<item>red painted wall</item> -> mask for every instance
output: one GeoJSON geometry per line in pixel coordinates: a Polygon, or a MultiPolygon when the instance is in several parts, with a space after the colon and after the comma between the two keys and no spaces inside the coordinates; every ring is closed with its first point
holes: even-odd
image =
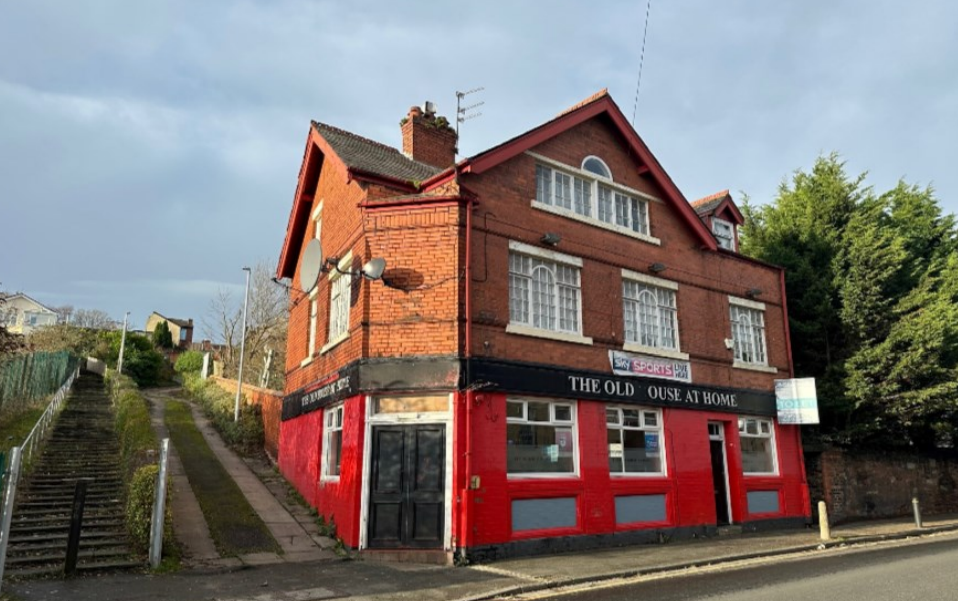
{"type": "MultiPolygon", "coordinates": [[[[743,522],[772,518],[808,516],[803,484],[797,427],[776,426],[779,475],[771,477],[742,477],[736,414],[663,409],[664,443],[666,451],[667,477],[612,477],[609,472],[604,402],[579,401],[577,414],[579,477],[508,479],[506,472],[505,394],[477,394],[473,407],[472,438],[483,442],[472,458],[472,473],[480,477],[482,484],[466,507],[471,534],[466,546],[481,546],[546,536],[606,534],[627,530],[709,525],[716,524],[707,422],[724,421],[733,521],[743,522]],[[514,499],[577,496],[578,527],[513,533],[511,529],[511,504],[514,499]],[[623,525],[615,523],[615,495],[666,494],[666,522],[623,525]],[[748,515],[746,493],[751,490],[774,490],[780,493],[780,513],[748,515]]],[[[458,452],[459,461],[465,461],[465,454],[458,452]]]]}
{"type": "Polygon", "coordinates": [[[324,410],[319,410],[282,422],[280,441],[280,471],[310,505],[314,506],[326,520],[335,522],[337,535],[349,547],[359,547],[359,536],[365,420],[365,396],[359,395],[346,400],[344,404],[341,470],[339,479],[320,479],[323,436],[324,410]]]}

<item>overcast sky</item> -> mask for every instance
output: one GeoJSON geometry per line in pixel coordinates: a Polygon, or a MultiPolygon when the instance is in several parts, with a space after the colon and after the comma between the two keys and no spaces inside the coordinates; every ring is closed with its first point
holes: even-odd
{"type": "MultiPolygon", "coordinates": [[[[276,266],[311,118],[396,146],[401,144],[398,122],[411,105],[433,100],[442,114],[453,116],[456,91],[485,87],[468,100],[485,102],[479,117],[464,124],[460,149],[466,157],[531,128],[605,86],[629,118],[633,113],[646,2],[501,1],[445,2],[245,1],[0,1],[0,282],[7,291],[23,291],[46,304],[103,310],[119,319],[129,310],[134,327],[142,328],[150,311],[201,321],[219,287],[242,294],[243,266],[264,261],[276,266]]],[[[772,199],[781,180],[798,168],[807,169],[820,153],[840,152],[852,173],[866,171],[876,191],[892,187],[899,178],[935,188],[947,213],[958,209],[958,3],[953,2],[653,0],[635,127],[689,200],[726,188],[763,203],[772,199]]]]}

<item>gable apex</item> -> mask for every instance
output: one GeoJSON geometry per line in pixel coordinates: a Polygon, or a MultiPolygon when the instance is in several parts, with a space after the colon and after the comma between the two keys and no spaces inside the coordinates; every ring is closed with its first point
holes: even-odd
{"type": "Polygon", "coordinates": [[[671,205],[702,246],[710,250],[717,250],[717,243],[688,201],[628,121],[607,90],[603,89],[563,112],[548,122],[461,162],[458,169],[463,173],[482,173],[582,123],[602,115],[608,116],[612,127],[620,134],[637,160],[639,174],[651,177],[664,193],[663,201],[671,205]]]}

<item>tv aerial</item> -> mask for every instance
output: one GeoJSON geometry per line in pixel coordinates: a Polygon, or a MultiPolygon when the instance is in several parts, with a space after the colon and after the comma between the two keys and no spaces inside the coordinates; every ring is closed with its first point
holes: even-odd
{"type": "Polygon", "coordinates": [[[456,91],[457,100],[456,127],[457,141],[459,134],[459,125],[468,120],[481,116],[481,112],[469,114],[467,113],[485,104],[483,100],[472,105],[463,107],[462,103],[465,97],[484,90],[484,87],[480,87],[464,92],[456,91]]]}

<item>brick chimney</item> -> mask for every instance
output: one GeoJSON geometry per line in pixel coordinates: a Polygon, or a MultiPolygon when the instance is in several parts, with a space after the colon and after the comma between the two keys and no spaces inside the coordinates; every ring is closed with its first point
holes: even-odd
{"type": "Polygon", "coordinates": [[[445,117],[436,116],[433,103],[427,101],[423,108],[416,106],[411,107],[406,117],[401,122],[401,128],[403,140],[403,153],[417,161],[443,169],[451,166],[455,163],[457,136],[455,131],[445,117]]]}

